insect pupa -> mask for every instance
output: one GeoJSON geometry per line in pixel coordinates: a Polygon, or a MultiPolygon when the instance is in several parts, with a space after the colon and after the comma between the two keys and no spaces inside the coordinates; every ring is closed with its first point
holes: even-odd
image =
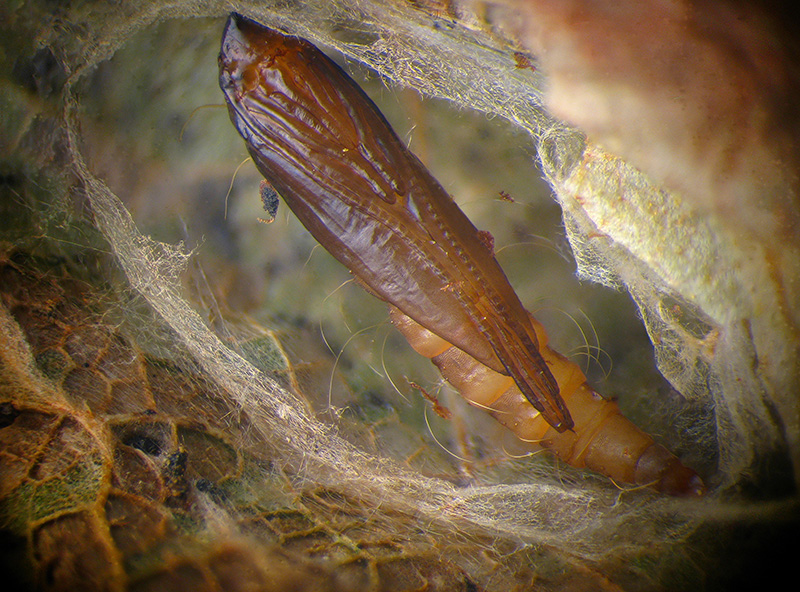
{"type": "Polygon", "coordinates": [[[235,14],[225,27],[220,58],[220,81],[234,125],[244,139],[255,164],[317,241],[376,295],[490,367],[511,375],[527,398],[558,431],[572,428],[572,421],[552,375],[539,354],[535,334],[526,311],[479,232],[420,161],[402,143],[370,99],[334,62],[305,40],[285,35],[235,14]]]}
{"type": "Polygon", "coordinates": [[[579,368],[546,346],[546,334],[524,308],[494,256],[487,234],[478,231],[422,163],[407,149],[366,94],[334,63],[308,41],[276,31],[233,13],[225,28],[219,60],[220,82],[233,124],[244,139],[256,166],[313,236],[373,294],[390,305],[394,322],[416,350],[430,358],[471,403],[488,406],[494,416],[525,440],[538,440],[573,465],[586,466],[625,482],[648,483],[667,493],[690,495],[702,492],[699,477],[617,412],[616,404],[594,405],[597,394],[589,388],[579,368]]]}

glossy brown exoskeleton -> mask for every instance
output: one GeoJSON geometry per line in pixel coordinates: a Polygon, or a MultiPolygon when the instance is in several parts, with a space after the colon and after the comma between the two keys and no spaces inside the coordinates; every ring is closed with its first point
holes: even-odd
{"type": "Polygon", "coordinates": [[[526,311],[497,262],[486,234],[478,231],[420,161],[402,143],[367,95],[333,62],[306,40],[286,35],[234,14],[226,24],[219,61],[220,81],[233,122],[260,171],[315,238],[371,292],[390,304],[392,320],[417,351],[433,359],[445,377],[472,403],[485,409],[525,441],[535,442],[574,466],[591,468],[618,481],[650,485],[665,493],[696,496],[704,491],[699,477],[622,415],[617,405],[594,392],[577,366],[548,347],[544,329],[526,311]]]}

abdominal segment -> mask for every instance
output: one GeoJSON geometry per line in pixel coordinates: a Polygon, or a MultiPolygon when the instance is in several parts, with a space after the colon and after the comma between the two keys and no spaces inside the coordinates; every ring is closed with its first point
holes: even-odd
{"type": "Polygon", "coordinates": [[[491,369],[423,327],[394,307],[390,307],[390,316],[393,323],[418,353],[430,358],[445,378],[470,403],[484,410],[524,441],[540,446],[575,468],[586,468],[606,476],[620,484],[625,483],[652,487],[662,493],[680,496],[700,496],[706,491],[703,482],[693,470],[684,466],[679,459],[624,416],[615,402],[604,398],[589,386],[583,373],[578,366],[547,346],[548,338],[541,324],[531,316],[531,321],[536,331],[541,354],[558,384],[560,392],[574,422],[573,430],[559,432],[552,428],[522,394],[512,379],[491,369]]]}

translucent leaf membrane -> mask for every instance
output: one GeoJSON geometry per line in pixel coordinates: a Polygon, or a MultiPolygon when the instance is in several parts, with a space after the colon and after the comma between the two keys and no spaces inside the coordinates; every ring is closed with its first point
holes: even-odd
{"type": "MultiPolygon", "coordinates": [[[[642,32],[649,3],[617,12],[618,28],[588,11],[574,17],[534,1],[523,6],[474,3],[235,3],[85,3],[53,12],[49,3],[4,7],[0,132],[2,351],[0,387],[0,513],[14,573],[47,589],[286,589],[465,589],[712,589],[757,578],[762,585],[790,565],[783,535],[797,531],[798,414],[796,180],[785,173],[797,164],[785,101],[769,101],[787,87],[779,42],[751,55],[770,55],[767,79],[730,74],[749,110],[716,109],[722,119],[689,148],[673,130],[692,129],[640,88],[657,89],[665,82],[615,65],[606,37],[574,27],[599,22],[638,49],[642,32]],[[222,110],[192,110],[221,100],[216,84],[219,35],[230,8],[337,50],[401,84],[508,121],[534,137],[544,172],[563,210],[564,224],[582,277],[627,290],[637,304],[669,388],[649,371],[619,300],[595,291],[568,313],[584,305],[614,363],[608,388],[662,440],[699,468],[713,489],[703,502],[685,504],[644,491],[622,493],[609,482],[543,460],[507,458],[518,449],[482,415],[464,412],[456,397],[436,390],[436,376],[410,358],[386,326],[383,308],[353,286],[337,287],[349,277],[318,251],[281,208],[271,226],[259,225],[258,176],[244,165],[225,208],[225,195],[245,150],[222,110]],[[422,410],[393,393],[383,366],[407,398],[423,403],[403,376],[430,388],[457,418],[446,423],[428,411],[432,432],[464,462],[443,451],[430,434],[422,410]],[[544,106],[590,131],[589,139],[552,119],[544,106]],[[318,336],[317,321],[340,362],[336,366],[318,336]],[[651,177],[608,153],[600,143],[628,157],[651,177]],[[612,301],[611,309],[591,313],[598,301],[612,301]]],[[[530,179],[508,186],[459,184],[480,167],[446,162],[440,157],[487,140],[465,140],[456,118],[436,130],[410,132],[411,147],[441,175],[474,220],[494,233],[504,266],[530,308],[543,296],[562,306],[568,293],[585,293],[556,257],[507,245],[530,241],[549,208],[528,199],[530,179]],[[502,190],[515,199],[507,230],[490,225],[503,216],[483,205],[502,190]]],[[[714,48],[720,28],[727,38],[762,39],[725,24],[724,5],[709,4],[719,21],[677,12],[704,47],[714,48]]],[[[389,117],[426,104],[382,90],[389,117]]],[[[526,153],[497,143],[495,166],[526,153]]],[[[647,63],[682,42],[665,37],[647,63]]],[[[687,93],[687,106],[720,94],[687,93]]],[[[492,137],[491,125],[477,117],[481,138],[492,137]]],[[[665,73],[694,71],[688,59],[665,73]]]]}

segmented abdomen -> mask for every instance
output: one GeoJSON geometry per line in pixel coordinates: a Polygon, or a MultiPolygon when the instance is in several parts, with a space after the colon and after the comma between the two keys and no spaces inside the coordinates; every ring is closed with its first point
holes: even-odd
{"type": "Polygon", "coordinates": [[[394,307],[390,307],[390,316],[393,323],[418,353],[432,359],[444,377],[468,401],[484,410],[526,442],[537,444],[573,467],[589,469],[609,477],[616,482],[650,486],[663,493],[682,496],[701,496],[706,489],[695,471],[684,466],[678,458],[640,429],[624,416],[615,402],[604,398],[589,386],[583,373],[578,366],[548,346],[548,337],[542,325],[531,316],[531,321],[536,331],[541,355],[558,383],[560,393],[574,421],[574,429],[560,433],[551,427],[523,395],[512,379],[489,368],[423,327],[394,307]]]}

